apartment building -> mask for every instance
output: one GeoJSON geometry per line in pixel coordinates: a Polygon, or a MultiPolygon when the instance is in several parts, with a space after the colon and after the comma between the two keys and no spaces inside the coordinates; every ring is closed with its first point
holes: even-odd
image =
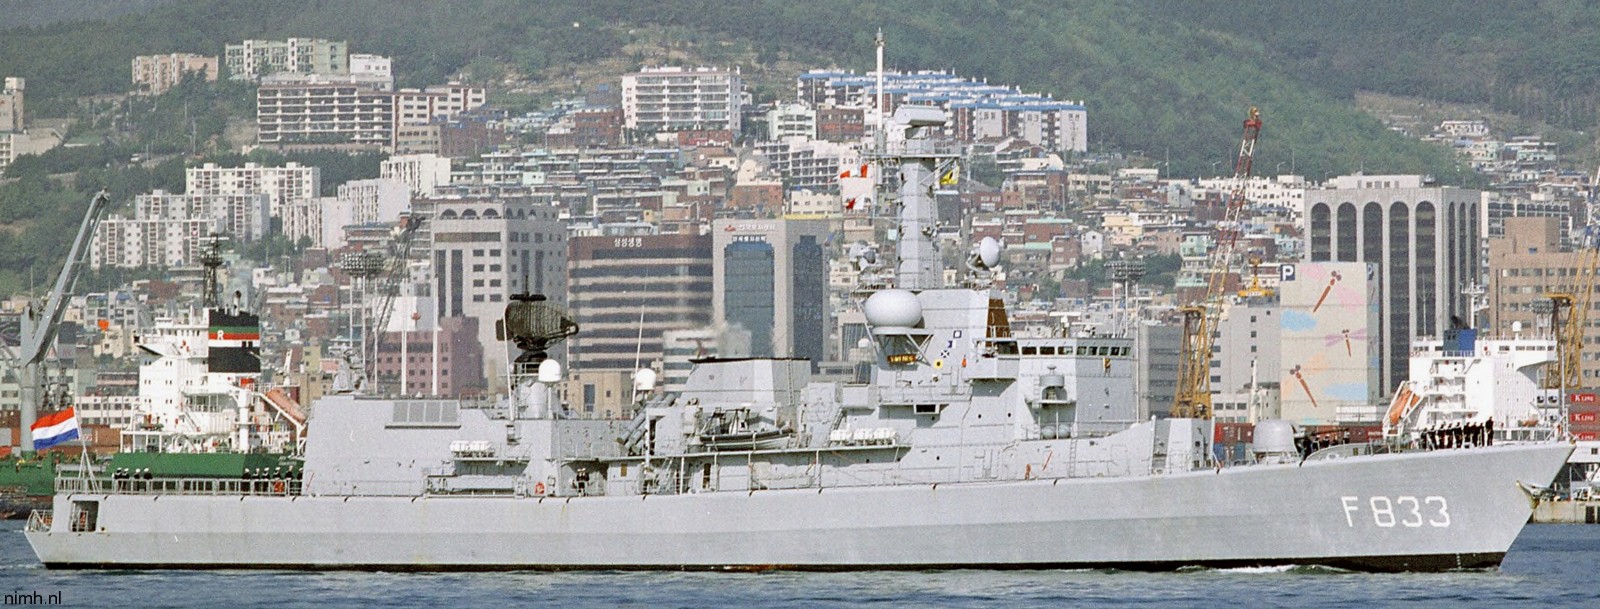
{"type": "Polygon", "coordinates": [[[204,244],[207,237],[222,232],[222,220],[215,218],[196,217],[179,219],[104,219],[97,228],[91,247],[90,266],[96,269],[109,267],[128,268],[155,268],[198,267],[200,254],[205,250],[204,244]]]}
{"type": "Polygon", "coordinates": [[[743,83],[739,71],[713,67],[653,67],[622,76],[622,102],[626,129],[647,133],[698,130],[725,130],[738,133],[742,127],[743,83]]]}
{"type": "Polygon", "coordinates": [[[135,94],[158,95],[178,85],[187,77],[192,75],[210,82],[217,81],[219,69],[218,57],[184,53],[169,54],[136,56],[131,61],[132,84],[135,94]]]}
{"type": "Polygon", "coordinates": [[[20,132],[24,130],[25,112],[25,79],[18,77],[6,77],[0,87],[0,133],[7,132],[20,132]]]}
{"type": "MultiPolygon", "coordinates": [[[[1024,93],[1014,87],[995,85],[942,71],[886,72],[882,76],[884,110],[891,113],[901,104],[935,105],[951,112],[951,124],[943,130],[945,135],[968,142],[1009,138],[1017,138],[1052,151],[1083,152],[1087,150],[1087,111],[1081,101],[1061,101],[1045,95],[1024,93]]],[[[814,70],[798,76],[796,88],[798,100],[813,107],[843,107],[875,109],[879,106],[878,73],[857,74],[852,72],[814,70]]],[[[819,128],[825,119],[819,115],[819,128]]]]}
{"type": "Polygon", "coordinates": [[[258,142],[263,145],[292,146],[347,146],[393,150],[404,134],[407,149],[418,148],[412,141],[418,135],[406,129],[433,129],[432,123],[481,106],[487,101],[485,89],[454,84],[394,92],[377,83],[367,82],[348,76],[326,77],[316,75],[267,78],[257,92],[258,142]]]}
{"type": "Polygon", "coordinates": [[[272,217],[280,217],[283,209],[290,202],[310,199],[319,195],[321,189],[320,168],[312,166],[303,166],[295,162],[290,162],[281,167],[262,166],[255,163],[246,163],[244,167],[220,167],[214,163],[207,163],[200,167],[186,169],[185,181],[186,193],[192,195],[240,194],[266,193],[269,198],[268,214],[272,217]]]}
{"type": "Polygon", "coordinates": [[[281,72],[290,72],[306,74],[350,74],[348,42],[308,38],[290,38],[282,41],[272,40],[245,40],[238,44],[226,44],[223,60],[231,79],[257,81],[266,76],[281,72]]]}
{"type": "Polygon", "coordinates": [[[327,146],[350,145],[367,148],[386,149],[392,146],[396,122],[395,94],[362,84],[320,79],[301,82],[264,84],[257,89],[258,143],[264,146],[327,146]]]}

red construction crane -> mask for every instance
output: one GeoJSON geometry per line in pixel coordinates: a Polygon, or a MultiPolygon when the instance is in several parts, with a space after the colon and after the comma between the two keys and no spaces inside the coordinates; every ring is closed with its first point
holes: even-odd
{"type": "Polygon", "coordinates": [[[1209,419],[1213,416],[1210,380],[1210,365],[1215,334],[1222,308],[1226,279],[1232,267],[1235,247],[1242,230],[1242,211],[1246,203],[1245,190],[1252,173],[1254,149],[1262,124],[1258,109],[1253,106],[1243,124],[1243,134],[1233,177],[1234,187],[1227,200],[1223,218],[1216,226],[1216,245],[1211,254],[1212,266],[1207,277],[1207,290],[1201,302],[1180,309],[1184,316],[1184,339],[1182,345],[1178,384],[1171,413],[1175,417],[1209,419]]]}

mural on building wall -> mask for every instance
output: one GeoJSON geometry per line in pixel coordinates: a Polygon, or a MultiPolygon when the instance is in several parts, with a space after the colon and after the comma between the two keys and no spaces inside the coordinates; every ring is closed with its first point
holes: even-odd
{"type": "Polygon", "coordinates": [[[1354,419],[1376,402],[1382,388],[1376,386],[1381,354],[1376,338],[1378,289],[1375,266],[1364,263],[1345,262],[1341,263],[1304,263],[1281,266],[1279,291],[1282,310],[1280,321],[1282,353],[1281,376],[1283,418],[1303,424],[1322,424],[1354,419]]]}

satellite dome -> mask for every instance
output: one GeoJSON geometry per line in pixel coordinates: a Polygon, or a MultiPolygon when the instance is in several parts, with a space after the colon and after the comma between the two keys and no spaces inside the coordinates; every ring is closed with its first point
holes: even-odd
{"type": "Polygon", "coordinates": [[[980,261],[985,268],[992,269],[1000,263],[1001,243],[992,237],[984,237],[980,242],[978,248],[978,256],[980,261]]]}
{"type": "Polygon", "coordinates": [[[641,368],[634,373],[633,378],[633,387],[636,392],[646,393],[654,390],[657,378],[657,374],[653,369],[645,368],[641,368]]]}
{"type": "Polygon", "coordinates": [[[563,372],[560,363],[552,359],[546,359],[539,364],[537,374],[537,381],[543,383],[555,383],[561,381],[563,372]]]}
{"type": "Polygon", "coordinates": [[[869,325],[876,327],[911,327],[916,325],[922,320],[922,306],[916,295],[906,290],[896,289],[887,289],[875,293],[865,301],[864,312],[869,325]]]}

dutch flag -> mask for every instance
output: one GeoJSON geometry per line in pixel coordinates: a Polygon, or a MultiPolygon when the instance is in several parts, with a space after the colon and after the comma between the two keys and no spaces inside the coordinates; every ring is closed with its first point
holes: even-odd
{"type": "Polygon", "coordinates": [[[34,450],[42,450],[68,441],[80,439],[79,425],[73,408],[69,407],[62,410],[39,418],[30,428],[32,432],[34,450]]]}

